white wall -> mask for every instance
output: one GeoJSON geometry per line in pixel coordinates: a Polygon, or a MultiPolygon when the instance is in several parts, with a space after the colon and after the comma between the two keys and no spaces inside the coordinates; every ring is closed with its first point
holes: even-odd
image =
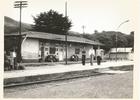
{"type": "MultiPolygon", "coordinates": [[[[39,40],[37,39],[30,39],[28,38],[23,42],[21,50],[22,54],[22,58],[25,59],[39,59],[39,40]]],[[[72,43],[70,47],[68,44],[68,58],[70,58],[74,53],[75,55],[75,48],[80,48],[80,54],[78,54],[79,58],[83,57],[82,56],[82,49],[83,45],[79,44],[72,43]]],[[[94,46],[90,45],[85,45],[86,53],[86,58],[89,58],[89,50],[94,46]]],[[[46,48],[47,46],[49,51],[49,47],[52,46],[53,47],[54,46],[60,48],[60,46],[55,46],[54,43],[49,44],[51,43],[49,43],[46,47],[45,45],[46,48]]],[[[65,58],[65,47],[61,47],[63,50],[63,58],[65,58]]],[[[46,52],[45,53],[46,55],[46,52]]]]}
{"type": "MultiPolygon", "coordinates": [[[[82,57],[82,53],[83,45],[77,44],[71,44],[71,46],[68,46],[68,58],[69,58],[73,55],[75,54],[75,50],[76,48],[80,48],[80,53],[76,55],[80,58],[82,57]]],[[[84,45],[85,47],[86,54],[86,58],[90,58],[89,54],[89,50],[94,46],[91,45],[84,45]]]]}
{"type": "Polygon", "coordinates": [[[39,40],[37,39],[31,39],[27,38],[23,43],[22,45],[21,52],[23,59],[38,59],[39,47],[39,40]]]}

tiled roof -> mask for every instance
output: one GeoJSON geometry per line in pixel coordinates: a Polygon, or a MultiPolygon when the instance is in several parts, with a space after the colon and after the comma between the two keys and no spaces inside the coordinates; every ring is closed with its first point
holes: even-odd
{"type": "MultiPolygon", "coordinates": [[[[65,35],[60,35],[48,33],[42,32],[29,31],[27,32],[22,32],[22,34],[26,34],[28,36],[26,37],[32,38],[45,39],[52,40],[65,41],[65,35]]],[[[67,41],[70,42],[83,43],[95,45],[103,45],[103,44],[98,42],[87,39],[81,37],[71,36],[68,35],[67,37],[67,41]]]]}

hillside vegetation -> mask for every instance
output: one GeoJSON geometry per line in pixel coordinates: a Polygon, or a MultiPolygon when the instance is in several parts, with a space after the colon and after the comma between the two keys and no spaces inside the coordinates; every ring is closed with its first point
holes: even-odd
{"type": "MultiPolygon", "coordinates": [[[[9,17],[5,16],[4,19],[4,33],[6,34],[15,33],[13,32],[18,32],[19,28],[19,22],[9,17]]],[[[23,32],[26,31],[33,29],[32,28],[32,26],[30,24],[22,23],[22,28],[21,28],[23,32]]]]}
{"type": "Polygon", "coordinates": [[[101,42],[102,43],[106,45],[103,47],[107,52],[110,48],[115,48],[116,46],[116,33],[117,35],[117,47],[123,47],[121,48],[128,47],[132,47],[133,49],[134,43],[134,31],[130,32],[129,34],[125,34],[120,32],[110,31],[105,31],[101,32],[96,32],[92,34],[85,34],[84,37],[89,39],[101,42]]]}

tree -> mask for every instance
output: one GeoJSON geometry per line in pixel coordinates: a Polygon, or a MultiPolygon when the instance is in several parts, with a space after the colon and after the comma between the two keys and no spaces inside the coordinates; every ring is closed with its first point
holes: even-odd
{"type": "Polygon", "coordinates": [[[111,48],[116,48],[116,33],[118,38],[117,39],[117,47],[133,47],[134,37],[133,39],[134,35],[134,32],[130,32],[132,33],[129,35],[124,34],[124,33],[112,31],[104,31],[100,32],[100,33],[96,31],[95,33],[91,34],[85,34],[85,38],[93,40],[98,41],[104,44],[106,46],[103,46],[103,48],[107,53],[110,49],[111,48]]]}
{"type": "Polygon", "coordinates": [[[94,30],[95,35],[96,34],[99,33],[98,30],[94,30]]]}
{"type": "Polygon", "coordinates": [[[131,34],[126,36],[126,37],[128,41],[128,42],[127,46],[130,47],[134,47],[134,31],[133,31],[129,33],[131,34]]]}
{"type": "Polygon", "coordinates": [[[71,25],[72,27],[72,22],[67,18],[69,17],[64,17],[63,15],[58,13],[58,12],[51,10],[50,11],[41,13],[37,16],[35,17],[33,17],[35,25],[33,27],[34,30],[37,31],[52,33],[57,34],[64,34],[69,30],[70,30],[71,25]]]}

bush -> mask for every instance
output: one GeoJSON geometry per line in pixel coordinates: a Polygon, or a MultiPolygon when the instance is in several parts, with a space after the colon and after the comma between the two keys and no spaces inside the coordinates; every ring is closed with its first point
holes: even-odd
{"type": "Polygon", "coordinates": [[[78,61],[79,59],[80,58],[76,55],[72,55],[70,59],[72,61],[78,61]]]}
{"type": "Polygon", "coordinates": [[[4,70],[9,70],[10,68],[10,60],[9,60],[7,55],[5,53],[4,55],[4,70]]]}
{"type": "Polygon", "coordinates": [[[55,55],[49,55],[45,58],[45,62],[57,62],[58,60],[55,55]]]}
{"type": "Polygon", "coordinates": [[[20,65],[18,66],[18,70],[24,70],[26,68],[24,66],[20,65]]]}
{"type": "Polygon", "coordinates": [[[9,70],[10,66],[10,61],[8,60],[4,60],[4,68],[5,72],[7,70],[9,70]]]}

